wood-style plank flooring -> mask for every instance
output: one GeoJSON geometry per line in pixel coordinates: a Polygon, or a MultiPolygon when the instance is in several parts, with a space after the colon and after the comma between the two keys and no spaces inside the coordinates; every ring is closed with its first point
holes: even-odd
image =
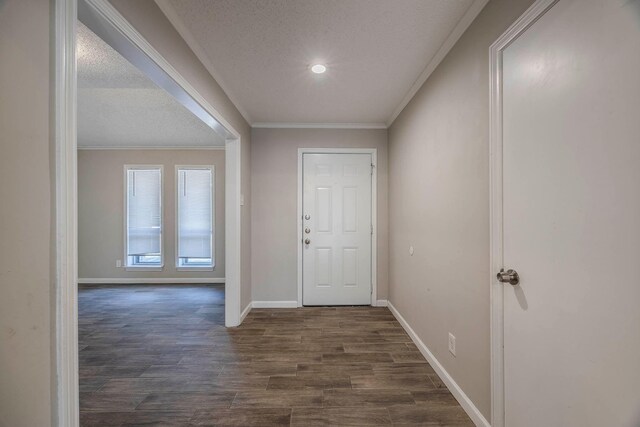
{"type": "Polygon", "coordinates": [[[224,291],[222,286],[114,286],[79,287],[79,341],[81,426],[173,425],[177,426],[204,425],[262,426],[275,425],[309,426],[324,425],[414,425],[469,426],[473,425],[387,308],[360,307],[285,309],[253,309],[239,328],[224,328],[224,291]]]}

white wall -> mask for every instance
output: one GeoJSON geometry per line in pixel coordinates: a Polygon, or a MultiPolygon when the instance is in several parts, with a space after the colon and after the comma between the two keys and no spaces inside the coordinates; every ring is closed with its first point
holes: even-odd
{"type": "Polygon", "coordinates": [[[489,256],[489,47],[531,4],[533,0],[493,0],[488,4],[389,129],[390,300],[440,362],[486,418],[490,420],[489,256]],[[448,332],[456,336],[456,358],[448,352],[448,332]],[[415,249],[414,256],[409,256],[408,249],[411,244],[415,249]]]}
{"type": "Polygon", "coordinates": [[[78,247],[79,253],[78,276],[82,279],[137,278],[225,278],[224,222],[225,208],[225,154],[224,150],[78,150],[78,247]],[[122,260],[124,265],[124,168],[125,164],[138,165],[144,164],[164,166],[163,186],[163,234],[164,266],[163,271],[127,271],[123,268],[116,268],[115,260],[122,260]],[[215,176],[215,267],[213,271],[176,271],[175,252],[176,208],[175,165],[213,165],[215,176]]]}
{"type": "Polygon", "coordinates": [[[251,300],[251,174],[250,170],[251,150],[251,130],[248,124],[215,80],[198,59],[161,11],[154,0],[109,0],[113,5],[178,72],[187,79],[192,86],[241,134],[241,191],[244,196],[244,205],[241,210],[241,306],[245,307],[251,300]]]}
{"type": "Polygon", "coordinates": [[[52,233],[52,167],[50,147],[50,16],[50,2],[38,0],[0,0],[0,272],[0,427],[46,427],[52,422],[52,335],[53,331],[52,294],[53,260],[52,233]]]}
{"type": "Polygon", "coordinates": [[[297,186],[298,148],[377,148],[378,222],[377,299],[387,299],[388,273],[387,134],[386,130],[324,129],[253,129],[252,163],[252,256],[253,300],[258,301],[297,301],[297,186]]]}

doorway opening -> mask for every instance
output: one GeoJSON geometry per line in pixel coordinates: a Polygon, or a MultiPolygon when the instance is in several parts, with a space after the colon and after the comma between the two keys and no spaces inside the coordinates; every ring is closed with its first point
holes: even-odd
{"type": "MultiPolygon", "coordinates": [[[[105,228],[103,222],[85,228],[86,215],[79,215],[78,195],[78,148],[82,157],[95,157],[98,153],[111,156],[117,152],[113,147],[78,147],[78,112],[77,27],[86,28],[120,55],[178,105],[203,128],[216,135],[218,143],[196,148],[218,158],[223,166],[216,168],[215,161],[205,164],[182,158],[169,168],[156,160],[127,160],[117,170],[122,207],[117,214],[130,227],[122,226],[116,234],[125,243],[115,258],[112,253],[89,261],[105,262],[112,271],[100,277],[80,277],[94,285],[119,279],[123,282],[144,283],[173,283],[176,277],[162,277],[157,268],[175,264],[175,274],[189,284],[183,269],[191,269],[191,284],[218,282],[225,288],[217,296],[224,294],[223,314],[216,313],[228,328],[241,323],[240,296],[240,135],[117,11],[109,2],[101,0],[63,0],[56,3],[55,144],[56,186],[56,324],[57,418],[60,425],[77,426],[79,422],[78,351],[78,243],[87,230],[105,228]],[[199,229],[200,250],[188,246],[189,236],[187,228],[175,226],[171,232],[162,218],[158,224],[144,224],[127,214],[138,209],[162,206],[162,198],[148,197],[147,204],[127,201],[125,184],[136,180],[138,190],[174,198],[176,226],[179,218],[189,217],[187,196],[181,213],[177,193],[163,187],[163,183],[179,184],[181,173],[208,167],[212,189],[211,202],[215,204],[216,192],[221,198],[216,206],[225,213],[216,233],[214,225],[210,238],[199,229]],[[218,262],[224,257],[224,276],[213,278],[209,273],[215,269],[217,253],[218,262]],[[214,191],[216,177],[225,191],[214,191]],[[166,235],[171,235],[172,244],[167,245],[166,235]],[[174,253],[168,255],[167,246],[171,246],[174,253]],[[206,241],[210,241],[210,251],[206,251],[206,241]],[[137,277],[129,277],[128,268],[137,277]],[[149,268],[143,273],[135,268],[149,268]],[[120,274],[111,278],[113,272],[120,274]]],[[[178,147],[159,147],[165,150],[178,148],[181,155],[188,156],[190,150],[182,150],[178,147]]],[[[149,147],[137,147],[143,157],[150,153],[149,147]]],[[[213,224],[216,214],[213,205],[210,214],[213,224]]],[[[198,221],[186,221],[192,225],[198,221]]],[[[130,155],[135,150],[126,150],[130,155]]]]}

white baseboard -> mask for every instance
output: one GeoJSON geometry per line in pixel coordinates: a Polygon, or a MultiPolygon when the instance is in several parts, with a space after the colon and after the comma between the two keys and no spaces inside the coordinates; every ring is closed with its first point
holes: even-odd
{"type": "Polygon", "coordinates": [[[243,310],[240,317],[240,322],[238,323],[242,324],[242,323],[247,315],[248,315],[252,308],[252,302],[249,302],[245,308],[243,310]]]}
{"type": "Polygon", "coordinates": [[[476,426],[491,427],[490,423],[485,419],[483,415],[435,357],[428,348],[394,306],[388,301],[388,306],[390,310],[408,334],[426,359],[465,411],[469,416],[476,426]]]}
{"type": "Polygon", "coordinates": [[[225,278],[78,278],[78,284],[216,284],[225,283],[225,278]]]}
{"type": "MultiPolygon", "coordinates": [[[[297,301],[252,301],[252,308],[298,308],[298,304],[297,301]]],[[[388,301],[386,300],[378,300],[371,306],[380,307],[387,307],[388,301]]]]}
{"type": "Polygon", "coordinates": [[[252,308],[297,308],[297,301],[252,301],[252,308]]]}

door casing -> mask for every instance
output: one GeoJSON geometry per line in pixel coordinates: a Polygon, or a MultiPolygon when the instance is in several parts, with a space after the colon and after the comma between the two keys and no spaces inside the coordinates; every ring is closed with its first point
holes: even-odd
{"type": "Polygon", "coordinates": [[[302,307],[303,278],[303,249],[301,244],[303,237],[302,229],[303,225],[303,154],[371,154],[373,168],[372,175],[372,209],[371,216],[373,228],[371,239],[371,306],[377,306],[377,194],[377,149],[373,148],[298,148],[298,163],[297,186],[298,190],[297,205],[297,307],[302,307]]]}

